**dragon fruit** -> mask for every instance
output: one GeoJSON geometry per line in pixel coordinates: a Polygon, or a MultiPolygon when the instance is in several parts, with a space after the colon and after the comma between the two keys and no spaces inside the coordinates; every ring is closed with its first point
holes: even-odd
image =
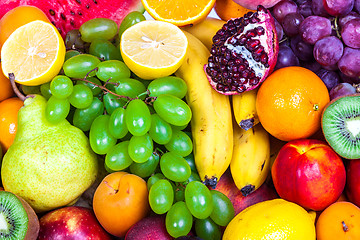
{"type": "Polygon", "coordinates": [[[123,18],[131,11],[138,11],[143,12],[144,10],[141,0],[117,0],[113,1],[109,0],[20,0],[16,1],[12,0],[0,0],[0,18],[8,11],[20,5],[30,5],[35,6],[41,9],[58,29],[64,38],[67,32],[73,29],[78,29],[81,25],[83,23],[90,19],[104,17],[109,18],[120,24],[123,18]]]}

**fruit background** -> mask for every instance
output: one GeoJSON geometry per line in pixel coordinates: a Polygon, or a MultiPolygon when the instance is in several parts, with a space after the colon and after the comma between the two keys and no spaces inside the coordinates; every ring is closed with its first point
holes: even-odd
{"type": "Polygon", "coordinates": [[[126,0],[111,1],[77,0],[49,2],[38,0],[17,1],[3,0],[0,4],[0,157],[1,161],[0,208],[0,239],[120,239],[124,240],[161,239],[197,240],[276,239],[322,240],[360,239],[360,59],[360,0],[200,0],[196,1],[126,0]]]}

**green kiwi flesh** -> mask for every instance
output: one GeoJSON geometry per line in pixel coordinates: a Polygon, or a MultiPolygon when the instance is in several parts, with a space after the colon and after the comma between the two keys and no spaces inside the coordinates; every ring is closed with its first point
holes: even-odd
{"type": "Polygon", "coordinates": [[[329,145],[342,157],[348,159],[360,159],[360,94],[354,94],[337,98],[331,101],[325,108],[323,112],[322,117],[321,123],[324,136],[329,145]]]}
{"type": "Polygon", "coordinates": [[[14,194],[10,192],[4,191],[0,191],[0,239],[8,240],[36,239],[39,231],[39,222],[36,214],[30,206],[22,199],[14,194]]]}

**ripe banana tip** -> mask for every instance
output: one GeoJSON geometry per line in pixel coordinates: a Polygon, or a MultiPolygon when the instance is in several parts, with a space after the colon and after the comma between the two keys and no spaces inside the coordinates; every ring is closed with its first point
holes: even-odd
{"type": "Polygon", "coordinates": [[[248,130],[254,126],[254,118],[250,118],[250,119],[241,120],[239,124],[239,126],[243,129],[247,131],[248,130]]]}
{"type": "Polygon", "coordinates": [[[205,180],[203,181],[203,185],[204,184],[209,187],[213,189],[215,189],[218,181],[217,177],[214,177],[214,176],[210,178],[207,177],[209,176],[205,176],[205,180]]]}
{"type": "Polygon", "coordinates": [[[240,189],[241,192],[244,197],[248,196],[250,194],[255,190],[255,186],[250,184],[248,185],[247,185],[240,189]]]}

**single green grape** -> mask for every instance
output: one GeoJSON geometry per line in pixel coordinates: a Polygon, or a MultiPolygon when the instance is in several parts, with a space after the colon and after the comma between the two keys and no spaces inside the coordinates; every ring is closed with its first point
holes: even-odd
{"type": "Polygon", "coordinates": [[[115,87],[115,90],[118,95],[126,96],[131,98],[135,98],[146,91],[146,88],[143,83],[137,80],[130,78],[124,78],[117,81],[118,86],[115,87]]]}
{"type": "Polygon", "coordinates": [[[138,11],[133,11],[129,13],[128,13],[122,21],[119,27],[119,31],[118,32],[119,38],[121,38],[122,33],[128,28],[133,25],[139,22],[146,20],[145,16],[140,12],[138,11]]]}
{"type": "Polygon", "coordinates": [[[157,214],[163,214],[167,212],[171,207],[173,205],[174,199],[174,191],[172,186],[168,180],[164,179],[160,179],[151,186],[149,193],[149,203],[152,210],[157,214]]]}
{"type": "Polygon", "coordinates": [[[103,96],[103,100],[105,108],[108,114],[112,114],[117,108],[123,107],[126,103],[126,101],[112,94],[108,93],[103,96]]]}
{"type": "Polygon", "coordinates": [[[51,96],[48,100],[46,105],[45,112],[46,119],[51,123],[55,124],[60,122],[64,120],[68,115],[70,110],[70,104],[68,100],[66,99],[61,99],[54,97],[56,96],[51,96]]]}
{"type": "Polygon", "coordinates": [[[108,124],[110,117],[109,115],[99,115],[101,116],[97,116],[91,125],[89,135],[89,139],[90,145],[93,151],[98,154],[100,155],[108,153],[111,148],[116,144],[117,140],[117,139],[113,137],[109,131],[108,126],[108,124]]]}
{"type": "Polygon", "coordinates": [[[95,97],[94,97],[92,102],[90,106],[86,108],[82,109],[75,109],[75,111],[72,119],[73,125],[85,132],[90,130],[92,123],[95,119],[95,118],[104,113],[104,105],[102,101],[95,97]]]}
{"type": "Polygon", "coordinates": [[[71,78],[83,78],[86,76],[93,76],[97,73],[94,70],[100,62],[100,60],[96,57],[92,55],[88,54],[82,54],[71,57],[66,61],[65,61],[63,65],[63,68],[65,75],[71,78]]]}
{"type": "Polygon", "coordinates": [[[89,20],[85,22],[80,26],[79,31],[81,35],[81,39],[86,42],[91,42],[94,40],[99,38],[109,40],[113,38],[114,38],[118,31],[118,26],[116,22],[115,21],[108,18],[95,18],[89,20]]]}
{"type": "Polygon", "coordinates": [[[125,169],[130,166],[133,162],[129,155],[128,151],[129,141],[122,141],[110,148],[105,157],[105,163],[108,168],[114,171],[120,171],[125,169]]]}
{"type": "Polygon", "coordinates": [[[189,164],[192,171],[197,172],[197,167],[196,169],[195,161],[193,153],[190,153],[190,154],[184,157],[184,158],[188,163],[189,164]]]}
{"type": "Polygon", "coordinates": [[[161,156],[160,161],[160,168],[165,177],[175,182],[183,182],[187,180],[190,177],[191,173],[191,169],[189,165],[184,158],[179,155],[179,154],[172,152],[166,152],[161,156]]]}
{"type": "Polygon", "coordinates": [[[191,181],[186,185],[185,192],[185,202],[189,210],[193,216],[199,219],[204,219],[210,216],[214,208],[213,203],[212,196],[209,189],[202,183],[198,181],[191,181]]]}
{"type": "Polygon", "coordinates": [[[125,114],[125,121],[129,132],[135,136],[141,136],[148,132],[150,128],[151,124],[151,115],[149,109],[146,104],[140,99],[133,99],[135,100],[131,100],[127,106],[125,114]]]}
{"type": "Polygon", "coordinates": [[[149,130],[149,134],[153,141],[159,144],[163,145],[169,142],[171,139],[173,131],[171,125],[161,118],[158,114],[154,113],[155,114],[151,114],[151,125],[149,130]]]}
{"type": "Polygon", "coordinates": [[[161,179],[165,179],[165,176],[161,173],[157,173],[153,175],[148,178],[147,182],[147,186],[148,190],[150,190],[153,184],[159,180],[161,179]]]}
{"type": "Polygon", "coordinates": [[[52,95],[50,88],[50,82],[45,83],[40,85],[40,90],[41,94],[44,98],[48,100],[52,95]]]}
{"type": "Polygon", "coordinates": [[[182,184],[186,186],[189,182],[196,181],[197,181],[201,182],[201,180],[197,172],[191,171],[191,174],[189,178],[184,182],[182,184]]]}
{"type": "Polygon", "coordinates": [[[200,237],[201,239],[214,240],[221,240],[222,236],[221,230],[219,226],[210,218],[207,218],[203,219],[195,219],[194,225],[196,236],[200,237]]]}
{"type": "Polygon", "coordinates": [[[50,90],[53,96],[58,97],[56,98],[63,99],[68,98],[71,94],[73,90],[73,83],[69,77],[62,75],[57,75],[51,80],[50,85],[50,90]]]}
{"type": "Polygon", "coordinates": [[[150,156],[148,160],[142,163],[138,163],[134,162],[131,164],[129,168],[130,172],[134,174],[143,178],[145,178],[151,176],[152,173],[154,173],[158,165],[160,157],[159,156],[157,153],[153,152],[151,156],[150,156]]]}
{"type": "Polygon", "coordinates": [[[65,56],[64,62],[70,58],[74,56],[82,54],[79,52],[79,51],[71,49],[72,50],[67,50],[65,56]]]}
{"type": "Polygon", "coordinates": [[[139,136],[132,136],[130,140],[129,147],[128,151],[130,156],[134,162],[141,163],[145,162],[149,159],[152,154],[153,150],[153,142],[151,138],[147,132],[146,134],[139,136]]]}
{"type": "Polygon", "coordinates": [[[183,157],[187,156],[192,152],[193,148],[193,144],[191,139],[187,134],[180,130],[174,129],[172,131],[172,136],[169,142],[165,144],[166,149],[170,151],[175,152],[182,156],[183,157]]]}
{"type": "Polygon", "coordinates": [[[102,85],[102,84],[98,78],[94,77],[87,77],[87,80],[90,82],[83,81],[81,80],[77,81],[76,85],[84,85],[90,88],[93,94],[93,96],[98,96],[102,91],[103,90],[99,87],[97,87],[102,85]]]}
{"type": "Polygon", "coordinates": [[[91,43],[89,47],[89,54],[93,55],[101,59],[106,60],[122,60],[121,54],[119,50],[109,41],[104,39],[94,39],[91,43]]]}
{"type": "Polygon", "coordinates": [[[84,85],[75,85],[71,94],[68,98],[70,104],[76,108],[83,109],[88,107],[91,105],[93,98],[93,94],[90,88],[84,85]]]}
{"type": "Polygon", "coordinates": [[[107,60],[102,62],[100,62],[97,66],[98,70],[97,68],[96,76],[101,80],[105,82],[107,81],[114,82],[124,78],[129,78],[131,74],[130,69],[126,66],[124,62],[117,60],[107,60]]]}
{"type": "Polygon", "coordinates": [[[174,201],[176,202],[181,201],[185,201],[185,194],[184,196],[185,189],[184,187],[180,185],[181,186],[177,186],[175,190],[175,196],[174,201]]]}
{"type": "Polygon", "coordinates": [[[149,96],[154,97],[161,96],[159,95],[165,94],[169,94],[177,97],[181,99],[186,96],[187,90],[187,86],[186,82],[182,79],[178,77],[172,76],[166,76],[168,77],[163,77],[155,79],[151,81],[147,88],[149,91],[149,96]]]}
{"type": "Polygon", "coordinates": [[[223,226],[227,226],[232,219],[233,219],[235,215],[235,211],[232,203],[228,197],[224,194],[223,193],[216,190],[210,190],[210,192],[212,196],[214,209],[210,216],[211,219],[218,225],[223,226]]]}
{"type": "Polygon", "coordinates": [[[121,107],[120,107],[118,108],[117,108],[111,113],[109,123],[109,130],[110,132],[115,138],[120,139],[124,137],[125,137],[128,132],[128,130],[125,121],[125,109],[121,107]]]}
{"type": "Polygon", "coordinates": [[[165,220],[165,224],[167,232],[173,237],[176,238],[182,236],[186,236],[190,231],[193,225],[193,217],[188,209],[186,205],[183,201],[178,201],[170,208],[166,215],[165,220]]]}
{"type": "Polygon", "coordinates": [[[191,119],[192,115],[192,113],[190,107],[182,100],[172,95],[168,94],[162,94],[162,95],[157,96],[153,104],[153,106],[157,114],[166,121],[171,124],[177,126],[182,126],[189,123],[191,119]]]}

